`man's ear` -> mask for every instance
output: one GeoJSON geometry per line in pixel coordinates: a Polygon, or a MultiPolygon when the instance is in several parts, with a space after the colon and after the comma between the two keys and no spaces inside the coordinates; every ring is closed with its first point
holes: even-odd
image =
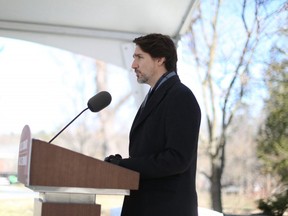
{"type": "Polygon", "coordinates": [[[164,64],[166,59],[164,58],[166,57],[162,57],[157,59],[157,63],[160,65],[163,65],[164,64]]]}

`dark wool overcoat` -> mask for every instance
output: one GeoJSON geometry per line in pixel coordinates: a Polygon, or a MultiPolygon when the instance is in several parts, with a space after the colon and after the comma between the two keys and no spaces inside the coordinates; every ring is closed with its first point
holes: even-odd
{"type": "Polygon", "coordinates": [[[130,131],[129,158],[122,160],[119,165],[140,173],[140,177],[139,190],[131,191],[130,196],[125,196],[121,216],[197,216],[197,195],[195,187],[195,178],[197,162],[197,153],[198,139],[201,116],[200,109],[196,99],[190,89],[180,82],[178,75],[170,78],[161,85],[153,94],[142,111],[139,110],[135,118],[130,131]]]}

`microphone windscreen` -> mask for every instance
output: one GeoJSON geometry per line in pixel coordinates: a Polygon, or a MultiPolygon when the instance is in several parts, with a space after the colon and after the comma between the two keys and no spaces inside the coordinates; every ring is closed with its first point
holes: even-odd
{"type": "Polygon", "coordinates": [[[111,102],[112,98],[110,94],[106,91],[101,91],[103,92],[100,92],[91,98],[89,100],[87,104],[88,108],[93,112],[98,112],[108,106],[111,102]]]}

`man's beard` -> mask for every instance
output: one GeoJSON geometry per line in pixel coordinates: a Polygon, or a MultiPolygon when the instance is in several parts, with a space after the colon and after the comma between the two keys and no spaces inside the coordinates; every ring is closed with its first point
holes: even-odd
{"type": "Polygon", "coordinates": [[[138,72],[138,74],[136,71],[137,81],[138,83],[143,84],[147,83],[148,79],[147,77],[142,75],[142,74],[138,72]]]}

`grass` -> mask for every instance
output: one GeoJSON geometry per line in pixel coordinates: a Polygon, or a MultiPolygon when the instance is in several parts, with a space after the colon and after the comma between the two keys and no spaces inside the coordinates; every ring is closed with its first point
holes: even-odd
{"type": "MultiPolygon", "coordinates": [[[[228,194],[223,194],[222,197],[223,212],[228,215],[230,214],[241,215],[247,215],[256,213],[260,213],[260,209],[257,209],[256,198],[251,196],[240,195],[234,194],[226,195],[228,194]]],[[[199,206],[211,209],[211,207],[210,196],[208,192],[200,192],[202,193],[198,193],[198,200],[199,206]]]]}
{"type": "MultiPolygon", "coordinates": [[[[0,216],[33,216],[34,204],[34,199],[31,195],[26,198],[21,197],[19,198],[14,198],[10,196],[7,198],[0,197],[0,216]]],[[[252,213],[259,213],[259,211],[253,198],[253,197],[242,196],[236,195],[223,195],[223,205],[224,213],[228,215],[228,214],[239,215],[248,215],[252,213]]],[[[101,205],[101,216],[110,216],[110,211],[114,208],[118,208],[122,206],[123,196],[97,195],[96,199],[96,203],[101,205]]],[[[199,198],[199,206],[206,208],[210,208],[210,200],[208,192],[202,192],[198,194],[199,198]]],[[[12,190],[27,190],[23,186],[18,186],[12,190]]],[[[0,190],[0,195],[4,192],[0,190]]]]}
{"type": "Polygon", "coordinates": [[[0,215],[3,216],[33,216],[33,211],[34,199],[28,198],[30,199],[9,199],[5,200],[1,199],[0,202],[0,215]]]}

